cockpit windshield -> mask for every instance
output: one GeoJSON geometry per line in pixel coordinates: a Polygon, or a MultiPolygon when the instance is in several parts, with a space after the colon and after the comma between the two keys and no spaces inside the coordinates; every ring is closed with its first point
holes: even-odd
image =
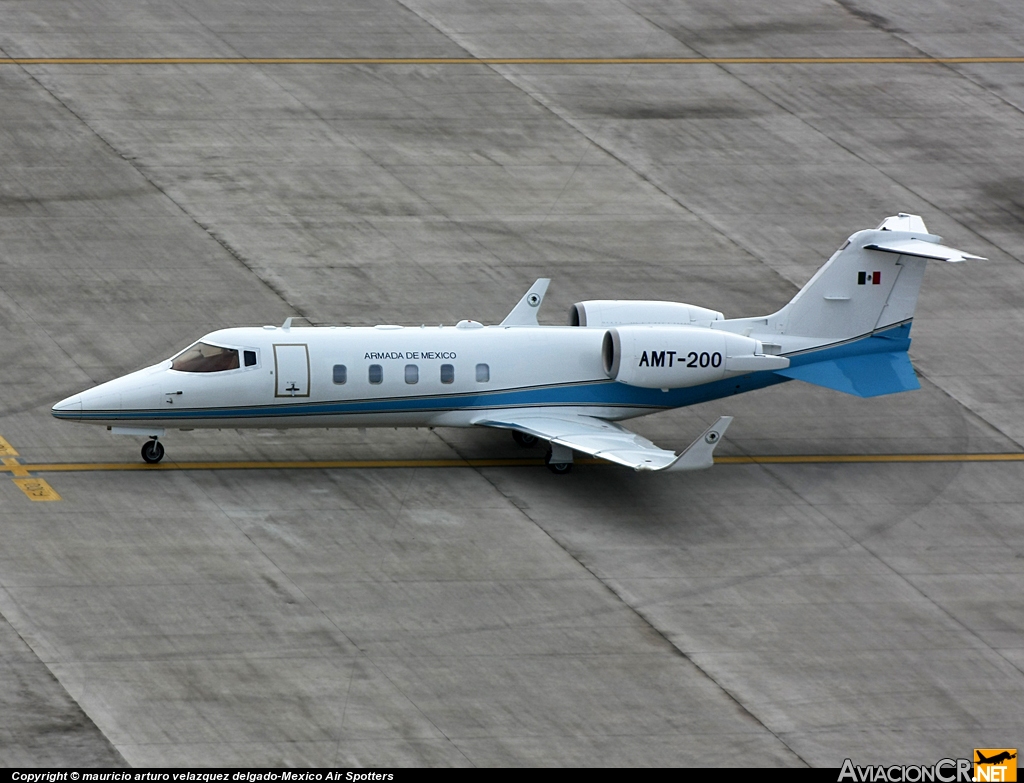
{"type": "Polygon", "coordinates": [[[239,350],[198,342],[174,358],[170,369],[183,372],[202,373],[220,372],[239,368],[239,350]]]}

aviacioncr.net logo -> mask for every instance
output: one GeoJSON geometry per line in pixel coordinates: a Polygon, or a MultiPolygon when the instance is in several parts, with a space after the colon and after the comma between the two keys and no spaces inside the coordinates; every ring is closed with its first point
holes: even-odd
{"type": "Polygon", "coordinates": [[[971,760],[963,758],[956,759],[944,758],[932,765],[875,765],[857,766],[848,757],[843,763],[838,779],[838,783],[973,783],[972,772],[973,764],[971,760]]]}
{"type": "Polygon", "coordinates": [[[974,748],[975,757],[974,762],[975,766],[973,780],[979,783],[1015,783],[1017,779],[1017,748],[974,748]]]}

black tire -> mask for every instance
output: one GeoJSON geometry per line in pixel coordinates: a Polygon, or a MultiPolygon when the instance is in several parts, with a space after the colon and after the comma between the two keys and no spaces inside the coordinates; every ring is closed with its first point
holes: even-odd
{"type": "Polygon", "coordinates": [[[162,444],[158,441],[154,440],[150,440],[143,444],[141,452],[143,460],[147,463],[154,464],[160,462],[164,456],[165,450],[162,444]]]}
{"type": "Polygon", "coordinates": [[[552,450],[550,449],[546,452],[545,461],[547,468],[553,473],[557,475],[565,475],[571,472],[573,463],[569,462],[560,462],[554,463],[551,461],[552,455],[552,450]]]}
{"type": "Polygon", "coordinates": [[[517,431],[513,431],[512,436],[515,442],[520,446],[526,448],[530,448],[536,446],[539,440],[538,437],[530,434],[517,431]]]}

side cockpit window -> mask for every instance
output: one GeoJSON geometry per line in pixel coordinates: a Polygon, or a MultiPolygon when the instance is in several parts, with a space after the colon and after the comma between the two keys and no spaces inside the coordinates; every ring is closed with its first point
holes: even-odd
{"type": "Polygon", "coordinates": [[[175,357],[172,361],[171,369],[182,372],[203,373],[218,372],[239,369],[239,350],[198,342],[175,357]]]}
{"type": "Polygon", "coordinates": [[[244,363],[246,367],[256,366],[257,362],[257,355],[255,351],[251,350],[244,350],[244,363]]]}

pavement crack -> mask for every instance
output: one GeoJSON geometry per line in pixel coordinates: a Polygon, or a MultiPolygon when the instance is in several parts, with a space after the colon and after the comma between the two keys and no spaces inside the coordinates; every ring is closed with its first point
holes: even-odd
{"type": "MultiPolygon", "coordinates": [[[[739,712],[770,735],[800,762],[809,767],[810,763],[797,752],[794,747],[756,715],[742,700],[721,682],[706,668],[702,666],[686,651],[681,648],[640,608],[632,604],[617,590],[553,535],[531,514],[529,509],[520,504],[511,496],[502,490],[485,469],[477,467],[475,471],[495,492],[503,498],[557,547],[595,580],[621,605],[637,616],[650,631],[658,637],[679,657],[683,659],[718,689],[739,712]]],[[[457,447],[446,438],[436,429],[434,434],[454,452],[465,459],[457,447]]]]}
{"type": "Polygon", "coordinates": [[[162,196],[193,224],[215,242],[239,264],[264,285],[275,297],[283,302],[294,311],[295,315],[308,318],[308,313],[289,298],[284,290],[261,275],[248,259],[243,254],[191,212],[185,204],[173,196],[151,176],[138,162],[136,157],[123,152],[81,114],[74,109],[51,88],[44,83],[31,71],[29,66],[18,64],[18,68],[34,83],[97,139],[102,145],[132,168],[151,188],[162,196]]]}
{"type": "MultiPolygon", "coordinates": [[[[202,493],[220,512],[226,520],[274,570],[284,582],[291,586],[319,615],[328,625],[336,630],[352,648],[350,655],[353,662],[346,695],[345,712],[347,710],[352,681],[354,677],[355,660],[362,660],[388,682],[395,692],[408,702],[418,714],[470,764],[476,766],[472,761],[449,735],[384,669],[377,661],[328,614],[275,560],[248,531],[244,530],[239,521],[230,515],[205,488],[194,477],[190,479],[198,492],[202,493]]],[[[336,758],[339,753],[343,741],[344,713],[338,729],[338,742],[335,749],[336,758]]]]}

